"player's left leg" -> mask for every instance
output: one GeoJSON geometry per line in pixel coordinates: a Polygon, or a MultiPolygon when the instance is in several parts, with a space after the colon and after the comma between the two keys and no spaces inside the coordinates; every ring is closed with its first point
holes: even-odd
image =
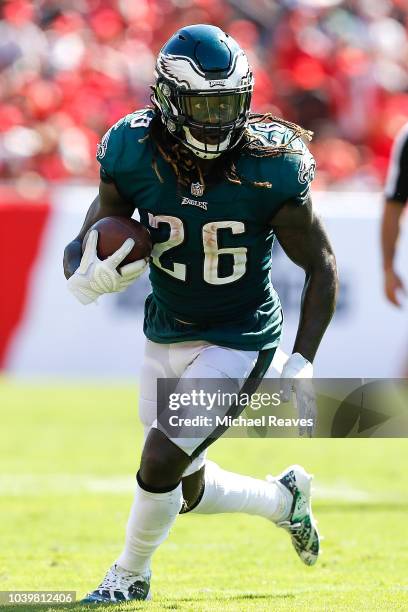
{"type": "MultiPolygon", "coordinates": [[[[287,517],[290,509],[292,497],[289,492],[266,481],[221,470],[214,462],[206,461],[201,470],[193,475],[190,465],[184,473],[183,484],[184,505],[182,513],[194,510],[202,513],[241,512],[263,516],[272,520],[279,521],[287,517]]],[[[258,383],[264,375],[272,360],[274,351],[251,352],[247,351],[234,351],[218,346],[208,346],[185,371],[179,383],[180,391],[188,393],[197,385],[197,381],[207,379],[225,380],[228,384],[228,391],[254,392],[258,383]]],[[[184,438],[172,440],[194,459],[204,458],[203,453],[224,431],[226,427],[214,432],[206,439],[184,438]]],[[[244,408],[231,404],[224,409],[230,416],[237,416],[244,408]]]]}
{"type": "Polygon", "coordinates": [[[185,497],[185,504],[181,513],[191,512],[201,514],[242,513],[264,517],[290,533],[294,547],[301,560],[307,565],[313,565],[317,560],[319,552],[319,537],[311,507],[311,484],[312,476],[305,471],[303,467],[296,465],[291,466],[277,477],[267,476],[266,481],[224,470],[212,461],[207,460],[201,470],[183,479],[183,493],[184,489],[184,481],[188,480],[185,497]],[[186,505],[186,496],[190,500],[186,505]]]}
{"type": "MultiPolygon", "coordinates": [[[[193,473],[188,468],[183,479],[183,492],[184,504],[182,513],[191,512],[203,514],[233,513],[238,512],[261,516],[270,520],[290,533],[295,550],[305,564],[312,565],[317,561],[319,550],[319,538],[311,508],[311,476],[300,466],[295,465],[288,468],[277,478],[268,477],[264,480],[226,471],[213,462],[207,460],[201,469],[193,473]]],[[[220,347],[210,347],[203,352],[186,371],[182,377],[187,379],[222,378],[226,376],[226,351],[220,347]]],[[[255,381],[263,377],[272,359],[273,353],[261,351],[244,385],[243,390],[247,387],[252,392],[256,389],[251,383],[251,377],[255,381]]],[[[213,440],[204,440],[190,455],[197,460],[213,440]]],[[[192,449],[184,448],[189,454],[192,449]]],[[[231,376],[231,363],[228,370],[231,376]]]]}

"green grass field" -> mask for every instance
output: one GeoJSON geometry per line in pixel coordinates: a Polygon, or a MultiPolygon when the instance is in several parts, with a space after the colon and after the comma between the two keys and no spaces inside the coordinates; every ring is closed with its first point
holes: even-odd
{"type": "MultiPolygon", "coordinates": [[[[408,440],[253,440],[225,439],[212,447],[210,457],[226,468],[264,478],[268,472],[277,474],[290,463],[301,463],[315,475],[315,511],[324,539],[322,560],[313,568],[304,567],[293,552],[288,535],[263,519],[241,515],[180,516],[168,540],[157,553],[153,562],[153,602],[120,606],[120,610],[324,610],[382,610],[408,610],[408,486],[406,465],[408,440]]],[[[0,461],[0,590],[76,590],[78,598],[96,585],[121,549],[140,450],[141,430],[137,420],[137,390],[129,386],[21,386],[5,381],[0,383],[1,432],[0,461]]],[[[79,605],[19,607],[4,606],[3,610],[90,610],[79,605]]]]}

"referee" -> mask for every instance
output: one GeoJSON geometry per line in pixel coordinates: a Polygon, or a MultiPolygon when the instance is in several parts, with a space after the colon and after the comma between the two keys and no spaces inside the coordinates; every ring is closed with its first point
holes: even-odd
{"type": "Polygon", "coordinates": [[[401,279],[395,270],[395,255],[400,229],[400,223],[403,210],[408,200],[408,123],[403,126],[393,144],[385,189],[385,203],[382,220],[381,232],[384,279],[384,288],[387,299],[397,307],[401,306],[400,293],[406,293],[401,279]]]}

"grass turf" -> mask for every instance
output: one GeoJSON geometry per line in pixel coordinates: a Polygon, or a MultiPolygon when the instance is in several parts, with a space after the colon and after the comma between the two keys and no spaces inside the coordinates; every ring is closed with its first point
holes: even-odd
{"type": "MultiPolygon", "coordinates": [[[[316,496],[314,507],[324,539],[322,560],[313,568],[303,566],[293,551],[287,534],[260,518],[241,515],[200,516],[190,515],[179,517],[168,541],[156,553],[153,564],[153,602],[118,606],[117,610],[327,610],[408,610],[408,548],[406,451],[407,440],[255,440],[223,439],[212,448],[209,455],[225,468],[263,478],[267,472],[278,473],[290,463],[300,463],[315,474],[316,496]]],[[[79,597],[95,586],[121,549],[140,449],[141,431],[136,418],[137,391],[130,386],[97,386],[19,385],[6,381],[0,382],[1,437],[0,454],[0,590],[76,590],[79,597]]],[[[54,606],[3,606],[1,610],[90,610],[77,604],[54,606]]]]}

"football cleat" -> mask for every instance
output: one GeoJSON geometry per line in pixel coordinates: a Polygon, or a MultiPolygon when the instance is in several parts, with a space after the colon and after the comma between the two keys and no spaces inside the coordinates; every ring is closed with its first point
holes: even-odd
{"type": "Polygon", "coordinates": [[[291,509],[288,517],[284,520],[277,523],[277,526],[283,528],[290,534],[292,542],[296,552],[300,558],[305,564],[310,566],[315,564],[318,558],[320,546],[320,540],[315,520],[312,513],[311,504],[311,483],[313,476],[309,474],[299,465],[293,465],[288,468],[280,475],[272,480],[284,487],[292,494],[293,498],[291,509]]]}
{"type": "Polygon", "coordinates": [[[108,570],[103,580],[96,590],[89,593],[81,602],[84,604],[107,604],[122,603],[127,601],[144,600],[151,600],[150,585],[150,574],[146,576],[142,576],[128,571],[115,564],[108,570]]]}

